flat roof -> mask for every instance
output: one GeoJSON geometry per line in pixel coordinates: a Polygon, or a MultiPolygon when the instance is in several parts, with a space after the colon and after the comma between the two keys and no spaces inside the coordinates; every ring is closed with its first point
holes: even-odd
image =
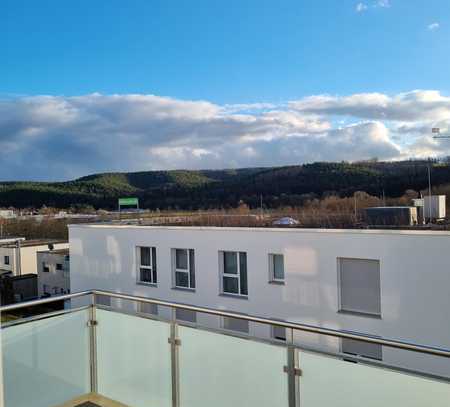
{"type": "Polygon", "coordinates": [[[68,225],[69,229],[81,228],[104,229],[138,229],[161,230],[208,231],[230,231],[241,232],[248,231],[264,233],[272,232],[287,233],[347,234],[372,235],[370,234],[403,235],[416,235],[439,236],[450,236],[450,230],[439,230],[383,229],[338,229],[316,228],[307,228],[287,226],[288,227],[239,227],[199,226],[174,226],[156,225],[116,224],[72,224],[68,225]]]}
{"type": "Polygon", "coordinates": [[[70,251],[69,248],[61,248],[63,249],[47,250],[41,250],[36,253],[47,253],[56,254],[65,255],[69,255],[70,251]]]}
{"type": "MultiPolygon", "coordinates": [[[[61,244],[68,243],[68,241],[53,239],[29,239],[31,240],[27,240],[21,241],[20,246],[23,247],[27,247],[40,246],[52,244],[61,244]]],[[[11,248],[17,247],[16,246],[16,244],[7,243],[1,246],[11,248]]],[[[0,244],[1,245],[1,241],[0,244]]]]}

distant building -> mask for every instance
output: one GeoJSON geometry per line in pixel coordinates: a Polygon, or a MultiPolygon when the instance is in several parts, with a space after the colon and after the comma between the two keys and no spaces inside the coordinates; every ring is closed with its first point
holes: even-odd
{"type": "Polygon", "coordinates": [[[433,195],[431,196],[426,196],[423,198],[424,202],[423,210],[424,216],[427,221],[431,220],[432,221],[440,220],[446,217],[446,195],[433,195]]]}
{"type": "Polygon", "coordinates": [[[39,297],[45,297],[70,293],[70,263],[69,248],[64,249],[50,250],[37,252],[38,276],[38,293],[39,297]]]}
{"type": "Polygon", "coordinates": [[[16,217],[16,216],[13,210],[0,210],[0,218],[7,219],[11,219],[16,217]]]}
{"type": "Polygon", "coordinates": [[[417,207],[395,206],[391,207],[373,207],[365,209],[365,220],[369,225],[378,226],[412,226],[418,224],[417,207]]]}
{"type": "Polygon", "coordinates": [[[38,294],[37,289],[37,275],[33,274],[26,274],[18,276],[13,276],[8,273],[0,274],[0,299],[1,305],[6,305],[36,299],[38,294]]]}
{"type": "Polygon", "coordinates": [[[10,272],[13,276],[27,274],[37,274],[38,272],[36,254],[37,252],[51,249],[64,249],[69,247],[68,242],[57,240],[42,239],[34,240],[28,240],[19,239],[12,241],[14,242],[9,241],[3,244],[0,242],[0,272],[10,272]]]}

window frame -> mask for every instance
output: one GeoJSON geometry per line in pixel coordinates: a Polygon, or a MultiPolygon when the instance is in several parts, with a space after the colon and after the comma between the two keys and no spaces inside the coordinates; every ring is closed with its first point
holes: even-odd
{"type": "Polygon", "coordinates": [[[187,248],[171,248],[172,258],[172,276],[173,284],[172,288],[186,290],[195,291],[196,287],[195,268],[195,250],[187,248]],[[177,251],[185,251],[187,258],[187,269],[177,268],[177,251]],[[177,285],[177,279],[176,277],[177,273],[182,273],[187,275],[187,279],[188,283],[187,286],[177,285]],[[191,277],[193,273],[193,278],[191,277]]]}
{"type": "MultiPolygon", "coordinates": [[[[359,340],[353,339],[341,338],[339,342],[340,342],[340,353],[343,355],[344,359],[357,362],[359,358],[369,359],[370,360],[383,361],[383,346],[378,344],[370,343],[359,340]],[[348,348],[352,346],[352,344],[357,346],[359,343],[374,346],[375,353],[377,353],[380,355],[378,357],[374,356],[369,356],[368,353],[362,352],[358,353],[350,352],[348,348]],[[344,349],[347,347],[347,350],[344,349]]],[[[381,336],[369,335],[372,337],[377,339],[381,339],[381,336]]],[[[349,331],[343,331],[346,332],[355,334],[359,334],[361,333],[349,331]]]]}
{"type": "Polygon", "coordinates": [[[269,282],[279,284],[285,284],[286,278],[285,269],[284,254],[280,253],[270,253],[268,254],[269,258],[269,282]],[[283,279],[277,278],[275,276],[275,265],[274,256],[282,256],[283,260],[283,279]]]}
{"type": "Polygon", "coordinates": [[[4,255],[4,265],[10,265],[10,256],[8,255],[4,255]]]}
{"type": "Polygon", "coordinates": [[[271,325],[271,337],[276,341],[283,342],[287,342],[288,332],[287,333],[287,328],[273,325],[271,325]],[[278,329],[284,329],[285,336],[282,338],[276,335],[276,330],[278,329]]]}
{"type": "Polygon", "coordinates": [[[382,319],[382,303],[381,280],[381,259],[369,258],[352,257],[342,256],[338,256],[337,259],[337,263],[338,303],[338,313],[347,314],[378,319],[382,319]],[[375,312],[367,311],[353,310],[345,308],[342,303],[342,269],[342,260],[350,260],[369,261],[373,261],[378,262],[379,284],[379,298],[380,312],[375,312]]]}
{"type": "Polygon", "coordinates": [[[220,272],[220,291],[221,295],[232,296],[242,298],[248,298],[248,271],[247,252],[243,251],[231,250],[219,250],[220,272]],[[236,258],[237,274],[225,273],[225,253],[236,253],[236,258]],[[246,279],[247,293],[243,294],[241,284],[241,255],[245,253],[246,261],[246,279]],[[237,279],[238,292],[236,293],[225,291],[224,286],[224,278],[233,278],[237,279]]]}
{"type": "Polygon", "coordinates": [[[157,280],[158,282],[157,273],[156,248],[155,246],[136,246],[136,263],[137,267],[136,272],[136,276],[137,284],[152,286],[157,286],[157,280]],[[141,248],[146,248],[150,250],[150,265],[142,265],[141,252],[141,248]],[[151,281],[141,280],[141,270],[145,269],[150,271],[151,281]]]}
{"type": "Polygon", "coordinates": [[[159,315],[159,309],[157,304],[140,302],[137,302],[136,307],[136,309],[137,313],[151,316],[156,317],[160,316],[159,315]],[[147,307],[152,308],[150,311],[144,309],[147,307]]]}
{"type": "Polygon", "coordinates": [[[241,318],[235,317],[221,317],[221,328],[226,331],[235,334],[242,336],[250,336],[250,332],[251,328],[250,321],[241,318]],[[244,321],[246,324],[247,329],[245,330],[234,329],[229,326],[233,324],[233,321],[244,321]]]}
{"type": "Polygon", "coordinates": [[[48,273],[50,272],[50,268],[48,263],[46,262],[42,262],[42,270],[44,273],[48,273]]]}
{"type": "Polygon", "coordinates": [[[176,321],[184,323],[184,324],[195,325],[197,324],[197,312],[180,308],[176,308],[175,311],[175,317],[176,321]],[[181,313],[185,313],[185,316],[190,316],[187,318],[183,318],[181,313]]]}

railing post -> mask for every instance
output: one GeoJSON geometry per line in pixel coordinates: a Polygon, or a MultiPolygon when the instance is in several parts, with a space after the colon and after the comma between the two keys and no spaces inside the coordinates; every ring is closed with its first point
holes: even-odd
{"type": "Polygon", "coordinates": [[[181,344],[180,340],[178,337],[178,325],[176,322],[176,309],[172,307],[171,312],[170,336],[169,341],[171,348],[171,368],[172,390],[172,407],[179,407],[180,403],[179,384],[179,347],[181,344]]]}
{"type": "Polygon", "coordinates": [[[91,302],[89,322],[88,324],[90,332],[89,331],[90,339],[90,377],[91,393],[97,393],[98,389],[97,363],[97,351],[96,328],[97,324],[96,315],[96,294],[92,292],[91,298],[91,302]]]}
{"type": "Polygon", "coordinates": [[[294,329],[286,329],[287,349],[287,366],[285,367],[285,371],[288,376],[288,403],[289,407],[300,407],[299,384],[298,377],[301,376],[301,371],[298,365],[298,352],[294,344],[294,329]]]}

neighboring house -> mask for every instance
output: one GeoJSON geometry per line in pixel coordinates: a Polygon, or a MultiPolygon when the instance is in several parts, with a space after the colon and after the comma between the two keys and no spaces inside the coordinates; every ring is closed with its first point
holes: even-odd
{"type": "Polygon", "coordinates": [[[0,275],[0,301],[1,305],[4,305],[37,299],[38,295],[37,290],[37,275],[33,274],[26,274],[18,276],[13,276],[8,273],[0,275]]]}
{"type": "Polygon", "coordinates": [[[11,219],[16,218],[16,215],[13,210],[0,210],[0,218],[7,219],[11,219]]]}
{"type": "MultiPolygon", "coordinates": [[[[272,318],[446,348],[450,347],[450,293],[450,231],[296,229],[282,228],[153,227],[147,225],[69,225],[69,239],[71,250],[71,291],[76,292],[91,289],[100,289],[272,318]]],[[[296,332],[293,340],[305,348],[317,348],[334,353],[357,355],[395,365],[450,376],[450,367],[447,360],[436,360],[378,345],[296,332]]],[[[177,313],[177,318],[184,321],[245,334],[284,340],[290,335],[286,330],[238,320],[183,311],[177,313]]],[[[136,310],[167,318],[171,317],[166,308],[142,306],[136,310]]],[[[128,308],[127,303],[113,299],[113,306],[128,308]]],[[[109,305],[110,301],[100,298],[99,303],[109,305]]]]}
{"type": "Polygon", "coordinates": [[[63,249],[41,251],[37,253],[38,273],[38,293],[39,297],[45,297],[70,293],[70,265],[69,248],[63,249]]]}
{"type": "Polygon", "coordinates": [[[11,272],[13,276],[25,274],[37,274],[38,272],[36,253],[39,251],[48,250],[51,248],[56,249],[64,249],[69,247],[68,242],[58,240],[44,239],[37,239],[35,240],[20,240],[3,244],[0,242],[0,271],[7,272],[11,272]]]}

